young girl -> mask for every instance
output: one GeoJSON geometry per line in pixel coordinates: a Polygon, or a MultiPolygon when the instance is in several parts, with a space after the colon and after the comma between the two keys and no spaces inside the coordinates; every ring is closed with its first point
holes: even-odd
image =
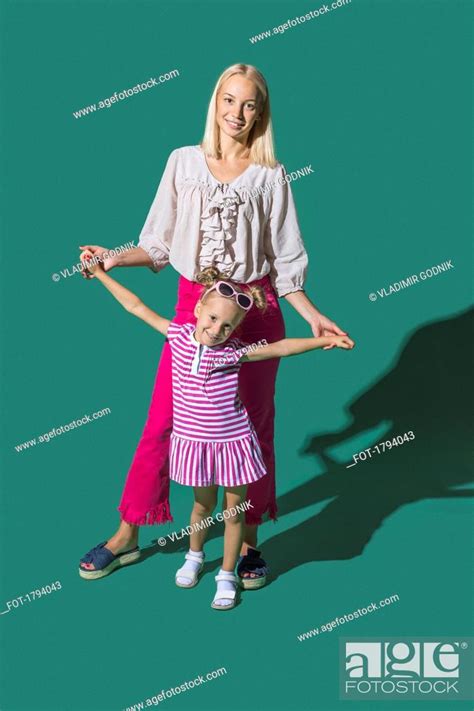
{"type": "Polygon", "coordinates": [[[189,549],[183,566],[177,571],[175,581],[179,587],[194,588],[204,565],[203,548],[207,531],[205,521],[216,508],[218,486],[224,487],[223,508],[225,512],[224,556],[221,569],[216,577],[217,591],[211,604],[214,609],[227,610],[235,606],[239,580],[234,573],[242,542],[247,485],[267,475],[256,431],[238,395],[238,372],[242,362],[284,357],[328,346],[350,349],[355,345],[347,335],[315,338],[285,339],[265,345],[252,344],[248,347],[232,335],[254,303],[258,309],[265,310],[265,293],[258,285],[245,291],[221,275],[215,268],[209,267],[200,274],[198,280],[208,285],[196,305],[194,312],[197,322],[182,325],[164,318],[150,309],[135,295],[106,274],[100,265],[86,260],[94,256],[87,250],[81,255],[90,274],[98,278],[127,311],[140,318],[167,337],[172,352],[173,426],[170,442],[170,479],[194,489],[194,503],[190,523],[192,530],[189,549]]]}

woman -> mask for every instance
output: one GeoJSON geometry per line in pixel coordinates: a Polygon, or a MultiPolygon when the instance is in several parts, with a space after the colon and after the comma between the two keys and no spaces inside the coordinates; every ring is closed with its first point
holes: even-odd
{"type": "MultiPolygon", "coordinates": [[[[301,237],[292,194],[284,167],[275,160],[268,88],[262,74],[252,65],[236,64],[225,70],[219,78],[210,101],[203,142],[197,146],[188,146],[172,151],[141,234],[138,247],[104,261],[105,271],[117,266],[147,266],[157,273],[170,263],[180,273],[176,316],[182,323],[195,319],[193,310],[203,288],[193,279],[204,267],[213,265],[234,282],[262,285],[269,305],[264,318],[253,306],[237,335],[250,344],[265,338],[269,343],[285,338],[285,327],[277,298],[284,297],[308,323],[315,337],[347,334],[316,309],[303,290],[308,260],[301,237]]],[[[129,472],[118,510],[122,513],[119,528],[109,540],[94,547],[80,560],[80,575],[87,578],[103,577],[117,567],[139,558],[138,540],[139,526],[172,521],[169,505],[168,451],[172,419],[171,364],[169,344],[164,343],[146,424],[129,472]]],[[[266,512],[271,520],[276,518],[274,444],[274,390],[279,358],[267,362],[243,363],[240,373],[239,395],[249,413],[258,435],[268,475],[249,485],[247,499],[251,505],[246,513],[245,533],[237,572],[244,587],[260,587],[265,584],[267,567],[257,548],[257,528],[266,512]]],[[[108,251],[96,245],[83,245],[97,257],[108,251]]]]}

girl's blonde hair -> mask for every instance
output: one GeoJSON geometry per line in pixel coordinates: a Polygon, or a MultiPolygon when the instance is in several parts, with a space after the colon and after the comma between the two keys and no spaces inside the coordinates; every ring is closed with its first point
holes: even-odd
{"type": "Polygon", "coordinates": [[[252,65],[238,63],[230,66],[221,74],[216,84],[210,100],[203,139],[200,145],[205,154],[218,160],[221,156],[220,139],[220,131],[216,119],[216,112],[217,96],[223,84],[227,79],[236,74],[242,75],[253,82],[257,88],[257,108],[260,118],[254,124],[248,136],[247,145],[250,150],[250,162],[273,168],[278,164],[275,157],[269,93],[266,80],[260,71],[252,65]]]}
{"type": "Polygon", "coordinates": [[[251,295],[252,298],[256,307],[264,313],[267,306],[267,299],[263,288],[258,285],[248,286],[244,289],[239,285],[229,279],[219,271],[217,267],[213,266],[210,266],[203,269],[195,276],[194,280],[203,285],[203,290],[200,297],[201,298],[205,291],[212,286],[218,281],[224,281],[230,284],[238,291],[242,293],[251,295]]]}

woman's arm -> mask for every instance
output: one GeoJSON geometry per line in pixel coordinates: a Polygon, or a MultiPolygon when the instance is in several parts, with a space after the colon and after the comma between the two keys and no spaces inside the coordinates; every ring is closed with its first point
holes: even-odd
{"type": "Polygon", "coordinates": [[[287,175],[284,166],[280,165],[276,171],[277,179],[269,196],[263,242],[264,254],[270,265],[269,278],[276,292],[279,297],[302,289],[305,281],[308,263],[308,256],[302,239],[292,191],[290,185],[285,179],[287,175]]]}
{"type": "Polygon", "coordinates": [[[156,330],[166,336],[170,321],[164,318],[146,306],[134,293],[127,289],[103,271],[102,267],[96,266],[91,269],[93,276],[99,280],[122,306],[130,313],[144,321],[156,330]]]}
{"type": "MultiPolygon", "coordinates": [[[[110,250],[98,245],[82,245],[79,249],[88,251],[95,257],[99,258],[106,272],[116,267],[131,266],[146,266],[151,268],[153,265],[153,261],[146,251],[140,247],[136,247],[125,251],[114,256],[106,257],[110,250]]],[[[86,278],[91,278],[86,273],[86,278]]]]}
{"type": "MultiPolygon", "coordinates": [[[[339,328],[335,323],[321,313],[308,297],[305,292],[301,290],[286,294],[284,297],[291,306],[306,320],[311,327],[314,336],[317,338],[321,336],[330,336],[337,335],[347,337],[348,333],[339,328]]],[[[335,346],[327,346],[328,349],[335,346]]]]}
{"type": "MultiPolygon", "coordinates": [[[[286,179],[286,170],[282,164],[279,169],[279,174],[275,189],[272,193],[270,211],[265,231],[265,254],[271,265],[270,278],[278,296],[284,298],[310,324],[314,337],[337,335],[348,335],[345,331],[341,330],[335,323],[322,314],[310,300],[303,289],[306,278],[308,262],[308,256],[302,239],[292,191],[290,186],[286,179]]],[[[332,349],[335,345],[327,345],[325,349],[332,349]]]]}

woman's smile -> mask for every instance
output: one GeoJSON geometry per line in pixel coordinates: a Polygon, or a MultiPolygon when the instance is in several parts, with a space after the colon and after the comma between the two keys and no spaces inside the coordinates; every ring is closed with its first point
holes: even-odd
{"type": "Polygon", "coordinates": [[[238,130],[244,127],[245,125],[244,123],[236,121],[234,121],[230,119],[225,119],[225,120],[230,127],[238,130]]]}

